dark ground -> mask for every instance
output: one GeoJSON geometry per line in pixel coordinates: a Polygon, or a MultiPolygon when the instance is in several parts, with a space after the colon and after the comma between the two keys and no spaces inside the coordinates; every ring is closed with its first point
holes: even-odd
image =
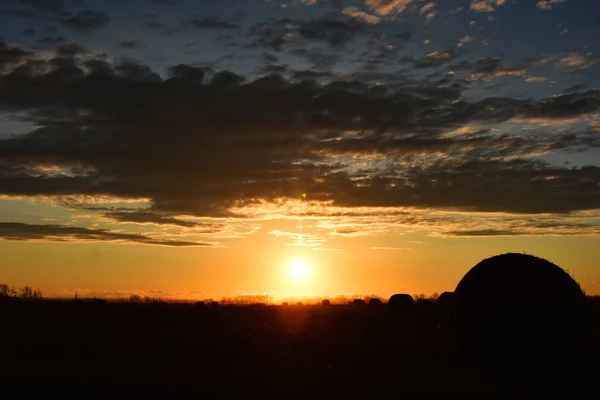
{"type": "Polygon", "coordinates": [[[595,392],[600,352],[600,306],[593,304],[589,332],[590,342],[579,363],[559,370],[502,368],[497,371],[485,371],[462,358],[445,323],[445,314],[433,307],[420,307],[416,313],[393,313],[385,306],[224,306],[200,308],[194,305],[109,303],[101,304],[44,301],[36,303],[0,303],[0,392],[16,394],[5,398],[57,397],[100,398],[172,398],[181,396],[248,397],[253,393],[260,393],[262,397],[334,397],[358,395],[376,398],[401,393],[487,392],[504,391],[512,394],[568,391],[571,398],[592,398],[595,392]]]}

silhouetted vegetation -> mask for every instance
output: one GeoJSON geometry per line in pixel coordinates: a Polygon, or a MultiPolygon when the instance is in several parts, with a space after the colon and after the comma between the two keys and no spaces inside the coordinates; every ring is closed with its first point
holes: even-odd
{"type": "Polygon", "coordinates": [[[43,295],[40,289],[34,289],[30,286],[18,287],[12,287],[6,284],[0,284],[0,299],[18,299],[28,301],[43,300],[43,295]]]}

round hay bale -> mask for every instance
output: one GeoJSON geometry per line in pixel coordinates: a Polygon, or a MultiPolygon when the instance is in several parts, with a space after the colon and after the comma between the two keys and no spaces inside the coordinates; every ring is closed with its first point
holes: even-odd
{"type": "Polygon", "coordinates": [[[380,299],[376,298],[370,298],[368,302],[368,305],[373,306],[378,306],[382,305],[382,301],[380,299]]]}
{"type": "Polygon", "coordinates": [[[408,294],[393,294],[388,301],[388,306],[391,308],[396,310],[411,309],[414,307],[414,301],[412,296],[408,294]]]}
{"type": "Polygon", "coordinates": [[[330,306],[331,304],[330,300],[326,299],[324,299],[323,301],[322,299],[321,305],[324,306],[330,306]]]}
{"type": "Polygon", "coordinates": [[[466,274],[456,287],[451,318],[451,326],[458,345],[468,357],[484,364],[499,366],[514,365],[544,365],[557,364],[563,366],[573,362],[577,355],[584,321],[586,298],[579,285],[564,270],[548,261],[531,255],[510,253],[492,257],[481,261],[466,274]]]}
{"type": "Polygon", "coordinates": [[[437,308],[446,311],[448,311],[452,309],[454,301],[454,292],[443,292],[438,298],[436,301],[437,308]]]}

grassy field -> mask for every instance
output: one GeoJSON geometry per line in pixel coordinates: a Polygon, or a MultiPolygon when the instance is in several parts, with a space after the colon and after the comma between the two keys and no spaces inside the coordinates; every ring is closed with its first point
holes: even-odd
{"type": "Polygon", "coordinates": [[[594,388],[597,362],[600,351],[599,321],[600,307],[593,301],[590,329],[590,343],[579,364],[566,366],[559,371],[522,371],[518,370],[484,371],[465,360],[457,349],[447,326],[445,313],[429,303],[418,304],[414,312],[394,313],[387,306],[321,305],[285,306],[197,306],[193,304],[157,304],[101,303],[44,300],[36,302],[0,302],[1,323],[0,328],[0,374],[4,388],[15,386],[19,398],[74,395],[81,398],[100,397],[165,397],[199,395],[245,397],[255,392],[272,397],[327,397],[361,392],[371,397],[386,396],[390,393],[419,392],[423,393],[507,391],[511,392],[556,390],[583,391],[594,388]]]}

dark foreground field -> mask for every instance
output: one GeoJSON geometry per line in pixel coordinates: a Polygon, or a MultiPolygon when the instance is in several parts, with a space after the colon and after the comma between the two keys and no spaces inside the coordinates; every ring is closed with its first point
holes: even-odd
{"type": "Polygon", "coordinates": [[[60,398],[75,396],[79,398],[106,397],[147,398],[151,397],[216,396],[248,397],[254,393],[262,393],[262,397],[330,397],[358,395],[374,398],[401,393],[486,392],[504,390],[511,393],[567,391],[577,397],[588,398],[595,392],[600,352],[600,308],[592,301],[589,334],[590,342],[578,364],[568,365],[559,370],[524,370],[503,368],[496,371],[483,370],[464,359],[457,350],[445,321],[445,314],[432,306],[418,307],[415,313],[391,313],[387,306],[223,306],[202,308],[195,305],[173,304],[83,303],[43,301],[45,302],[0,304],[0,375],[2,391],[11,398],[48,397],[56,394],[60,398]]]}

